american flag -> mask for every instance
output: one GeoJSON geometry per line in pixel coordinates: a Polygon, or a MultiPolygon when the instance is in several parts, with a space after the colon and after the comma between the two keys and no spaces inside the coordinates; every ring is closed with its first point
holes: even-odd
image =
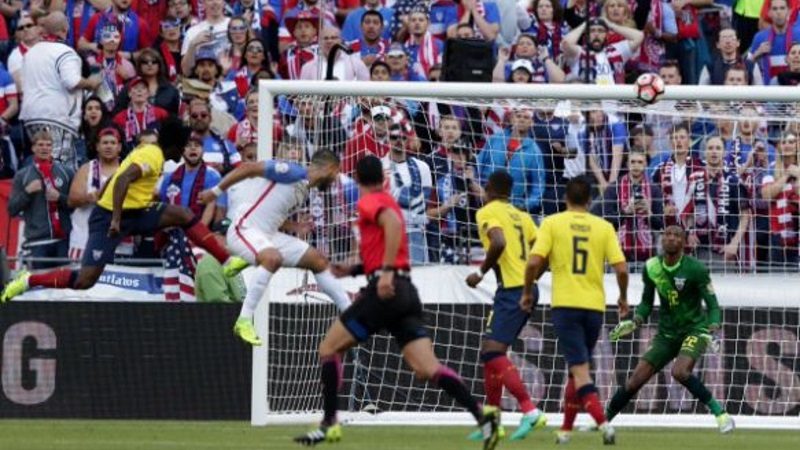
{"type": "Polygon", "coordinates": [[[164,274],[163,289],[166,301],[195,301],[194,279],[196,264],[196,260],[190,243],[183,230],[178,228],[167,230],[168,242],[162,251],[162,256],[164,260],[164,274]]]}

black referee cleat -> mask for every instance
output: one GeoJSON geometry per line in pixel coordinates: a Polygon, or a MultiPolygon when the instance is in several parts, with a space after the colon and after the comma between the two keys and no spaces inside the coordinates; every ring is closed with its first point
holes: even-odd
{"type": "Polygon", "coordinates": [[[598,428],[603,433],[603,445],[615,445],[616,442],[615,437],[615,431],[613,427],[607,422],[598,428]]]}
{"type": "Polygon", "coordinates": [[[500,438],[500,410],[494,406],[483,406],[483,415],[479,427],[482,432],[483,438],[483,450],[494,450],[499,442],[500,438]]]}

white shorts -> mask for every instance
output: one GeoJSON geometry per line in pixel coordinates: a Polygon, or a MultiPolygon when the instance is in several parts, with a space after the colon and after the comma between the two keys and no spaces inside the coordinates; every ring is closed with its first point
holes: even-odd
{"type": "Polygon", "coordinates": [[[245,259],[252,265],[256,265],[256,255],[261,251],[268,248],[273,248],[279,251],[283,259],[283,267],[296,267],[302,257],[310,247],[308,243],[297,238],[281,232],[277,232],[268,234],[258,229],[250,227],[238,227],[234,226],[229,227],[226,238],[228,246],[231,252],[245,259]]]}

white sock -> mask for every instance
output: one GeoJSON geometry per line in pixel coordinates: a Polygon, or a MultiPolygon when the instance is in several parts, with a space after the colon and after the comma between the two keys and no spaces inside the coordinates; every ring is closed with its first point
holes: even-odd
{"type": "Polygon", "coordinates": [[[325,271],[315,274],[316,281],[322,291],[332,299],[340,311],[343,311],[350,306],[351,302],[347,293],[340,282],[333,276],[329,269],[326,269],[325,271]]]}
{"type": "Polygon", "coordinates": [[[251,319],[253,318],[256,309],[264,293],[273,273],[260,265],[255,268],[255,273],[251,280],[251,284],[247,286],[247,293],[241,308],[240,317],[251,319]]]}

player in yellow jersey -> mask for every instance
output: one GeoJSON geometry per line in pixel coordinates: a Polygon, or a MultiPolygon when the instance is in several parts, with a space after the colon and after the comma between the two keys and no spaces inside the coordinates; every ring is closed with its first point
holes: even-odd
{"type": "Polygon", "coordinates": [[[614,430],[607,421],[590,374],[590,364],[592,352],[602,327],[605,308],[605,297],[603,281],[605,262],[609,263],[615,271],[620,293],[618,303],[620,317],[628,314],[627,294],[628,278],[627,265],[614,229],[610,223],[588,212],[591,186],[584,177],[575,177],[568,182],[566,188],[567,211],[544,218],[527,266],[520,305],[529,310],[535,303],[537,294],[533,284],[548,264],[552,273],[552,321],[561,351],[569,367],[569,375],[564,394],[565,416],[556,443],[566,443],[578,412],[581,408],[591,415],[603,433],[604,444],[615,444],[614,430]]]}
{"type": "MultiPolygon", "coordinates": [[[[511,440],[523,439],[534,429],[546,425],[546,417],[532,402],[518,371],[506,354],[510,345],[514,343],[530,316],[530,312],[522,309],[519,303],[529,251],[536,237],[537,229],[530,216],[512,205],[509,200],[514,180],[508,172],[502,170],[491,173],[486,186],[487,204],[477,211],[476,217],[481,241],[488,254],[477,272],[467,276],[466,283],[474,289],[488,270],[494,270],[498,284],[491,313],[488,319],[480,356],[484,369],[484,381],[487,404],[499,408],[504,385],[518,401],[523,415],[520,425],[511,436],[511,440]]],[[[472,440],[482,439],[481,431],[477,430],[468,437],[472,440]]]]}
{"type": "Polygon", "coordinates": [[[116,247],[124,237],[131,235],[152,235],[158,230],[170,227],[181,227],[192,241],[203,248],[220,261],[226,261],[224,270],[227,276],[233,276],[248,264],[239,257],[231,257],[206,226],[186,207],[153,202],[154,189],[160,177],[165,158],[178,162],[189,138],[190,130],[175,118],[162,123],[157,145],[147,144],[135,148],[125,159],[101,192],[99,201],[91,214],[89,222],[89,235],[80,270],[67,267],[33,275],[24,271],[8,284],[0,297],[0,301],[5,302],[33,287],[84,289],[90,289],[99,278],[106,264],[112,262],[116,247]]]}

